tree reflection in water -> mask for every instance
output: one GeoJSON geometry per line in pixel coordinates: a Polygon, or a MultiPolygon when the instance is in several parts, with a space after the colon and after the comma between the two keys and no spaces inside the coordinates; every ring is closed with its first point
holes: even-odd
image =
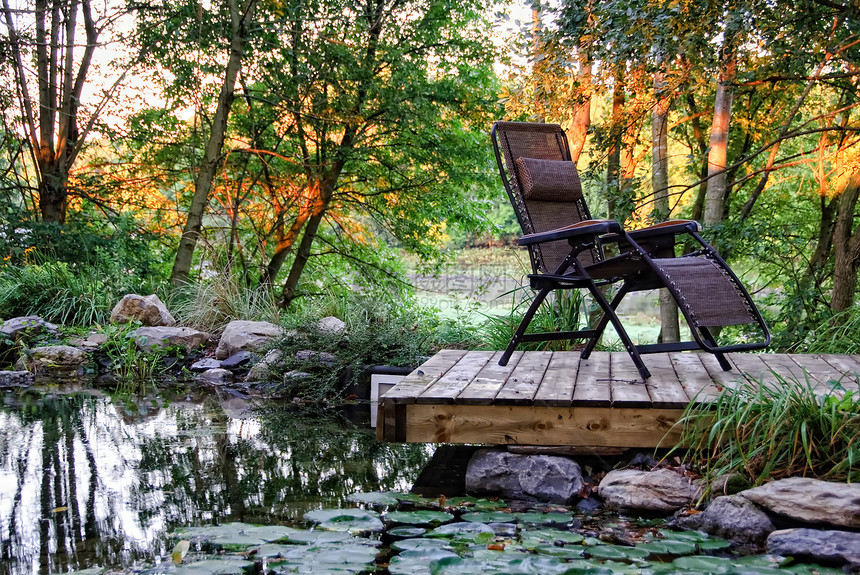
{"type": "Polygon", "coordinates": [[[40,396],[7,392],[0,414],[0,574],[53,573],[96,566],[125,567],[169,553],[165,534],[176,527],[238,521],[263,524],[296,522],[310,508],[341,505],[349,494],[359,491],[407,490],[431,453],[426,446],[376,443],[372,431],[355,425],[337,414],[313,414],[275,405],[253,411],[251,416],[238,416],[211,397],[206,400],[139,404],[93,395],[40,396]]]}

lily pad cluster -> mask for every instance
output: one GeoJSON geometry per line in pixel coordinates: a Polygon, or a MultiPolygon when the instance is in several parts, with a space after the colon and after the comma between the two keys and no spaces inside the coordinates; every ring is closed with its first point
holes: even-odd
{"type": "Polygon", "coordinates": [[[649,525],[636,531],[636,536],[623,542],[604,537],[583,525],[577,516],[559,509],[512,512],[503,501],[471,498],[429,499],[401,493],[361,493],[349,498],[359,506],[308,511],[302,526],[262,526],[238,523],[180,529],[170,535],[177,543],[172,557],[143,573],[170,575],[242,575],[248,573],[338,575],[379,573],[393,575],[614,575],[654,575],[663,573],[749,575],[837,575],[841,570],[795,563],[784,557],[759,555],[741,557],[730,555],[730,542],[698,532],[681,532],[649,525]]]}

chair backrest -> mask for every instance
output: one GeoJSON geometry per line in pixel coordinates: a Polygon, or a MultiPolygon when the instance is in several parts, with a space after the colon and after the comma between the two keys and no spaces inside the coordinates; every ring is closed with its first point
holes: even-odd
{"type": "MultiPolygon", "coordinates": [[[[506,190],[524,234],[548,231],[591,219],[582,191],[580,179],[575,164],[571,159],[567,138],[561,127],[556,124],[513,122],[495,122],[491,133],[498,167],[506,190]]],[[[567,241],[556,241],[529,247],[533,273],[553,273],[570,250],[567,241]]],[[[587,265],[600,258],[597,250],[582,253],[579,257],[580,262],[587,265]]]]}

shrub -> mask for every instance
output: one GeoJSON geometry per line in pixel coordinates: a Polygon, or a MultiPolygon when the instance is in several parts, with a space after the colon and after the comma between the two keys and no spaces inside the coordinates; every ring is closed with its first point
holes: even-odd
{"type": "Polygon", "coordinates": [[[792,476],[809,476],[827,480],[860,482],[860,390],[855,382],[831,382],[829,389],[821,389],[808,379],[798,382],[777,377],[776,383],[745,383],[736,389],[724,388],[713,403],[690,404],[679,424],[684,426],[681,443],[688,446],[693,459],[711,479],[730,472],[744,473],[757,485],[769,480],[792,476]]]}

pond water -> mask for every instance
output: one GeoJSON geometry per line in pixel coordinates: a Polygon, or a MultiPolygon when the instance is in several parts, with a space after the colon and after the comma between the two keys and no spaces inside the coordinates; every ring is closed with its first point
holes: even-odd
{"type": "Polygon", "coordinates": [[[209,390],[165,392],[142,399],[83,390],[5,390],[0,415],[0,575],[26,575],[38,573],[184,575],[278,573],[410,575],[527,574],[641,575],[663,573],[775,574],[820,575],[843,572],[765,555],[741,555],[726,541],[700,533],[672,531],[660,520],[627,519],[606,513],[578,513],[563,507],[470,498],[423,498],[407,493],[434,451],[433,446],[378,443],[369,425],[369,409],[311,411],[277,403],[255,408],[242,398],[209,390]]]}
{"type": "Polygon", "coordinates": [[[369,409],[365,406],[358,425],[342,414],[314,415],[286,405],[257,410],[240,398],[214,398],[211,392],[190,392],[137,400],[108,397],[102,394],[7,390],[0,413],[0,573],[12,575],[65,572],[97,566],[114,567],[147,564],[171,552],[167,534],[179,527],[241,522],[267,525],[299,521],[307,510],[344,505],[347,495],[359,491],[408,490],[433,450],[424,446],[377,443],[367,421],[369,409]]]}

